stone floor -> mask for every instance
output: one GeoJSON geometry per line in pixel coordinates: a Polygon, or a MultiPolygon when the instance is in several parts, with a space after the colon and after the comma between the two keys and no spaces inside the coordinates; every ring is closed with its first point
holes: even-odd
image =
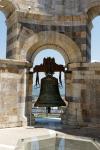
{"type": "Polygon", "coordinates": [[[30,138],[35,138],[39,136],[50,136],[58,133],[67,135],[69,137],[78,137],[82,136],[82,138],[87,137],[89,137],[93,139],[93,140],[97,140],[100,141],[100,127],[87,127],[83,128],[77,127],[79,128],[74,128],[67,126],[66,125],[66,129],[61,123],[61,120],[59,119],[49,119],[45,118],[44,120],[42,119],[37,119],[35,124],[34,127],[22,127],[12,128],[0,129],[0,150],[14,150],[16,146],[18,143],[19,139],[30,138]]]}
{"type": "Polygon", "coordinates": [[[0,150],[14,150],[15,148],[18,143],[19,139],[30,138],[35,138],[39,136],[49,136],[53,134],[56,134],[56,132],[48,129],[42,128],[26,127],[19,127],[15,128],[12,128],[0,129],[0,150]]]}

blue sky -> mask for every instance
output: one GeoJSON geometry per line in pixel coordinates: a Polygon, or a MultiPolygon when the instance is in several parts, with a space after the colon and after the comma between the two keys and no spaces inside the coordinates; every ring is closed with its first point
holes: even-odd
{"type": "Polygon", "coordinates": [[[6,54],[6,34],[7,30],[6,21],[4,14],[0,12],[0,58],[5,58],[6,54]]]}
{"type": "Polygon", "coordinates": [[[92,55],[91,56],[92,60],[100,61],[100,16],[96,17],[93,21],[93,25],[92,34],[91,38],[92,36],[91,41],[91,50],[92,54],[91,52],[92,55]]]}
{"type": "Polygon", "coordinates": [[[56,61],[57,64],[65,64],[63,57],[60,53],[55,50],[49,49],[45,49],[47,50],[44,50],[38,53],[39,54],[35,57],[34,64],[35,66],[36,64],[38,65],[43,61],[44,55],[46,57],[50,56],[48,57],[54,57],[56,61]],[[59,60],[59,58],[60,58],[60,59],[59,60]]]}
{"type": "MultiPolygon", "coordinates": [[[[93,26],[94,26],[92,30],[92,35],[91,44],[92,60],[99,61],[100,61],[100,16],[98,17],[96,17],[93,21],[93,26]]],[[[6,20],[3,13],[0,12],[0,58],[5,58],[6,52],[6,33],[7,29],[6,24],[6,20]]],[[[38,64],[42,63],[43,58],[45,57],[52,56],[50,57],[55,57],[57,63],[59,63],[64,64],[64,60],[62,56],[56,51],[50,50],[46,50],[45,52],[45,50],[41,52],[36,56],[35,63],[35,64],[39,63],[38,64]],[[59,61],[60,59],[60,63],[59,61]]]]}

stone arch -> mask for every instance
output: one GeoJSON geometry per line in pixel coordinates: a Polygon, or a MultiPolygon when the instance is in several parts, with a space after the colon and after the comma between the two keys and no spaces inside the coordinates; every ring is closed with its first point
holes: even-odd
{"type": "Polygon", "coordinates": [[[74,41],[67,36],[66,36],[63,34],[57,32],[49,31],[44,31],[46,32],[41,32],[37,34],[35,34],[27,40],[26,41],[24,45],[23,44],[23,49],[24,53],[26,50],[26,59],[29,61],[31,61],[33,57],[31,56],[35,55],[34,56],[40,51],[44,48],[52,48],[58,51],[64,56],[65,61],[66,63],[66,58],[67,58],[69,63],[74,62],[82,62],[82,58],[80,49],[79,48],[74,41]]]}
{"type": "Polygon", "coordinates": [[[91,3],[91,0],[88,4],[86,10],[87,13],[88,11],[88,10],[96,6],[100,5],[100,1],[99,0],[96,0],[92,1],[91,3]]]}
{"type": "MultiPolygon", "coordinates": [[[[5,36],[1,36],[2,40],[4,37],[5,41],[3,44],[4,46],[5,44],[4,50],[2,50],[2,47],[1,50],[4,51],[5,55],[3,57],[5,57],[6,59],[7,48],[8,50],[7,46],[8,48],[7,38],[8,40],[8,35],[7,31],[9,28],[10,23],[9,18],[12,17],[12,14],[15,13],[16,8],[15,1],[12,2],[11,0],[4,0],[0,1],[0,12],[2,12],[2,13],[4,17],[3,16],[5,25],[6,26],[5,31],[6,31],[5,36]]],[[[3,31],[2,33],[4,33],[3,31]]],[[[1,57],[2,59],[2,55],[1,57]]]]}
{"type": "Polygon", "coordinates": [[[5,15],[7,17],[15,10],[17,5],[16,5],[14,1],[12,3],[12,0],[2,0],[4,1],[0,1],[0,9],[5,15]]]}
{"type": "Polygon", "coordinates": [[[88,15],[88,19],[90,23],[96,16],[100,15],[100,1],[98,0],[97,1],[90,3],[86,10],[86,11],[88,15]]]}
{"type": "Polygon", "coordinates": [[[52,45],[48,44],[44,44],[46,45],[41,45],[38,47],[36,49],[33,53],[32,55],[32,53],[28,54],[28,57],[27,57],[30,62],[30,59],[33,63],[35,58],[35,57],[40,51],[48,49],[52,49],[57,51],[63,56],[65,63],[65,64],[69,63],[70,60],[69,59],[68,55],[66,55],[65,50],[61,47],[57,46],[59,45],[50,44],[52,45]]]}

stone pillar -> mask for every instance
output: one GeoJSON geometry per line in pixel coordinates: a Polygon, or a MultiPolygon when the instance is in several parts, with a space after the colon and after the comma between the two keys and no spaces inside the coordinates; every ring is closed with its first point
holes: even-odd
{"type": "Polygon", "coordinates": [[[0,128],[6,127],[10,127],[23,126],[27,125],[27,123],[25,115],[25,107],[26,89],[26,79],[25,68],[27,68],[29,67],[27,63],[28,62],[21,62],[13,60],[0,60],[0,128]]]}
{"type": "Polygon", "coordinates": [[[66,118],[67,116],[65,123],[69,125],[76,126],[82,125],[83,123],[82,112],[81,107],[81,103],[80,99],[81,95],[80,96],[81,90],[81,86],[79,82],[79,84],[74,82],[76,80],[74,79],[78,77],[78,73],[76,72],[75,74],[72,70],[71,72],[67,72],[66,75],[66,100],[68,101],[68,105],[66,113],[66,118]]]}
{"type": "Polygon", "coordinates": [[[17,11],[14,11],[7,19],[7,48],[6,57],[10,59],[15,59],[19,60],[20,58],[19,52],[20,48],[20,43],[19,39],[21,31],[21,26],[19,22],[18,21],[18,16],[17,11]]]}
{"type": "Polygon", "coordinates": [[[99,103],[100,95],[100,63],[74,63],[69,65],[69,70],[71,70],[71,73],[66,73],[66,95],[66,99],[68,102],[68,107],[65,111],[63,119],[64,124],[66,124],[76,126],[78,125],[83,126],[99,125],[100,123],[100,110],[99,112],[100,106],[100,101],[99,103]]]}
{"type": "MultiPolygon", "coordinates": [[[[26,126],[27,124],[27,118],[25,116],[25,106],[26,92],[26,69],[24,69],[22,73],[22,77],[18,84],[19,84],[19,88],[20,87],[22,91],[20,92],[19,90],[18,94],[20,98],[19,103],[19,117],[22,123],[22,126],[26,126]]],[[[20,71],[20,73],[21,73],[21,72],[20,71]]]]}
{"type": "Polygon", "coordinates": [[[34,122],[35,121],[31,119],[33,119],[32,114],[32,90],[33,78],[33,74],[29,72],[31,71],[27,70],[27,75],[26,82],[27,80],[26,94],[27,94],[26,99],[26,107],[25,105],[26,109],[26,115],[27,119],[27,123],[30,127],[34,122]]]}

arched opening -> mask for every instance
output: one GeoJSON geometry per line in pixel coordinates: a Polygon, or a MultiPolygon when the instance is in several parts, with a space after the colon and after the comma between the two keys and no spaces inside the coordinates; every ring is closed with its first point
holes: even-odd
{"type": "Polygon", "coordinates": [[[96,62],[100,61],[100,37],[99,39],[100,31],[100,16],[95,17],[92,21],[93,27],[91,33],[91,60],[92,62],[96,62]]]}
{"type": "Polygon", "coordinates": [[[6,44],[7,42],[6,43],[7,39],[7,31],[6,18],[4,14],[0,11],[0,59],[6,58],[6,44]]]}
{"type": "Polygon", "coordinates": [[[9,25],[9,21],[8,21],[10,17],[13,13],[15,10],[15,6],[16,6],[15,2],[11,2],[10,0],[2,0],[4,1],[0,1],[0,57],[1,59],[5,59],[6,57],[6,51],[7,47],[9,44],[7,42],[7,28],[9,25]]]}
{"type": "MultiPolygon", "coordinates": [[[[34,103],[35,103],[39,96],[40,91],[40,87],[38,88],[36,88],[35,84],[35,80],[36,76],[37,75],[33,74],[33,78],[32,95],[33,99],[32,100],[32,114],[34,114],[35,118],[36,125],[44,125],[42,126],[53,128],[51,127],[56,127],[56,122],[58,127],[61,125],[61,114],[63,111],[62,107],[57,107],[59,106],[54,107],[51,107],[51,109],[50,113],[47,113],[47,111],[46,107],[34,107],[34,103]]],[[[33,67],[37,65],[39,65],[43,63],[43,59],[48,57],[55,58],[56,63],[59,64],[64,65],[65,67],[65,62],[64,58],[57,50],[53,49],[45,49],[43,48],[40,52],[39,51],[35,57],[34,58],[34,54],[32,58],[33,58],[33,67]]],[[[59,88],[60,94],[63,100],[64,98],[65,100],[65,77],[63,72],[62,74],[62,88],[60,85],[59,88]]],[[[41,79],[45,77],[45,74],[43,73],[39,73],[40,83],[41,86],[41,79]]],[[[59,73],[56,73],[55,71],[54,77],[59,78],[59,73]]]]}
{"type": "MultiPolygon", "coordinates": [[[[37,34],[32,35],[29,39],[26,40],[22,48],[22,51],[24,55],[23,54],[22,59],[24,59],[32,63],[33,63],[36,56],[43,50],[51,49],[55,50],[61,54],[65,62],[65,66],[67,66],[68,63],[73,63],[82,62],[82,55],[79,47],[78,46],[72,39],[65,35],[57,32],[51,31],[42,31],[44,32],[40,32],[37,34]]],[[[25,105],[25,112],[28,120],[28,124],[31,125],[31,120],[34,120],[32,116],[31,118],[32,109],[29,107],[33,106],[31,105],[32,101],[30,100],[32,100],[31,95],[32,97],[32,75],[30,74],[31,75],[27,75],[27,81],[26,85],[27,91],[26,95],[27,94],[25,105]]],[[[67,94],[66,93],[67,87],[66,87],[65,88],[65,95],[67,98],[67,94]]],[[[67,75],[65,75],[65,79],[67,83],[66,77],[67,79],[67,75]]],[[[62,117],[62,122],[63,120],[63,114],[62,117]]],[[[66,85],[65,83],[65,87],[66,85]]]]}
{"type": "Polygon", "coordinates": [[[91,33],[91,62],[96,62],[100,61],[100,57],[99,56],[100,52],[99,48],[100,46],[99,42],[100,44],[99,38],[100,32],[99,28],[100,24],[100,15],[99,17],[100,13],[100,2],[98,1],[92,4],[91,5],[91,6],[88,10],[87,15],[88,13],[88,23],[90,27],[91,33]]]}

